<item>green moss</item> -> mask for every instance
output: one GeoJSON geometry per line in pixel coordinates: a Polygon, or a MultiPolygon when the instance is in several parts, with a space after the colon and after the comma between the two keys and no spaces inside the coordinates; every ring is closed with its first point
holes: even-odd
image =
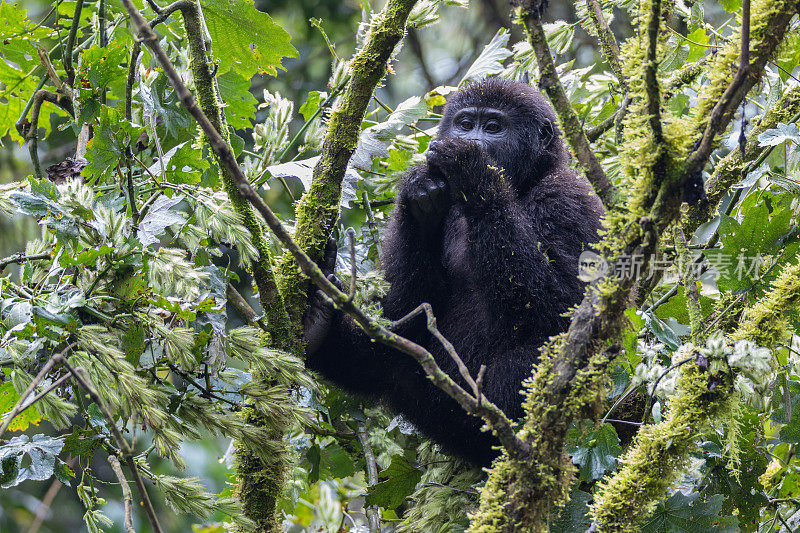
{"type": "Polygon", "coordinates": [[[744,321],[734,336],[735,339],[749,339],[761,346],[772,347],[791,338],[792,332],[790,321],[794,311],[800,304],[800,264],[786,266],[774,282],[770,291],[754,305],[744,312],[744,321]]]}
{"type": "Polygon", "coordinates": [[[728,406],[726,401],[730,388],[726,386],[718,387],[713,394],[708,391],[708,374],[701,372],[693,362],[681,367],[679,391],[670,403],[666,419],[660,424],[643,426],[634,439],[633,444],[619,460],[621,467],[615,475],[602,482],[590,510],[601,532],[638,532],[641,524],[650,514],[658,501],[665,497],[668,490],[685,468],[689,451],[695,447],[696,434],[728,406]]]}
{"type": "MultiPolygon", "coordinates": [[[[348,161],[357,146],[361,123],[375,88],[385,74],[393,50],[404,34],[407,17],[416,2],[410,0],[390,0],[382,12],[374,16],[368,35],[363,46],[350,61],[350,79],[336,107],[332,113],[321,156],[313,172],[312,184],[298,204],[295,239],[301,249],[317,262],[321,259],[328,238],[331,234],[338,218],[342,182],[348,161]]],[[[305,310],[308,280],[300,274],[296,261],[288,252],[280,260],[278,284],[288,313],[296,328],[305,310]]]]}

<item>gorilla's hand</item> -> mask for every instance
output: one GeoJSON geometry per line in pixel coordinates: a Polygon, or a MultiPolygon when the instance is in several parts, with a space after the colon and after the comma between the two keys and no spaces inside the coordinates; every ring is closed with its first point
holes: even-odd
{"type": "MultiPolygon", "coordinates": [[[[322,291],[312,285],[309,290],[309,306],[303,319],[304,333],[307,356],[315,353],[325,340],[329,332],[335,316],[336,310],[322,291]]],[[[333,273],[337,256],[336,241],[331,237],[327,244],[321,268],[328,279],[341,289],[341,283],[333,273]]]]}
{"type": "Polygon", "coordinates": [[[438,227],[450,206],[448,188],[444,178],[441,174],[435,175],[422,169],[409,175],[402,191],[403,203],[407,205],[413,218],[424,228],[438,227]]]}
{"type": "Polygon", "coordinates": [[[469,210],[483,211],[493,204],[502,204],[513,198],[511,187],[503,175],[503,171],[478,143],[458,137],[447,137],[435,141],[430,145],[427,155],[431,176],[443,175],[450,187],[450,193],[453,201],[462,203],[469,210]]]}

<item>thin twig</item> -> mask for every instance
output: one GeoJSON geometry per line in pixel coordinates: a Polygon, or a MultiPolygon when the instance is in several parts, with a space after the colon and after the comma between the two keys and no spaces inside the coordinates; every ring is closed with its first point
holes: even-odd
{"type": "MultiPolygon", "coordinates": [[[[370,444],[365,425],[361,422],[358,426],[358,438],[361,445],[365,460],[365,468],[367,476],[367,481],[369,486],[375,486],[378,482],[378,473],[376,459],[370,444]]],[[[369,506],[365,505],[365,513],[367,517],[370,533],[380,533],[381,529],[381,522],[379,509],[377,505],[373,505],[369,506]]]]}
{"type": "Polygon", "coordinates": [[[117,457],[111,454],[106,457],[114,473],[117,478],[121,488],[124,507],[124,528],[127,533],[136,533],[133,525],[132,508],[132,495],[130,487],[122,469],[121,465],[117,457]]]}
{"type": "Polygon", "coordinates": [[[159,522],[143,481],[138,472],[138,468],[133,459],[133,450],[122,434],[113,416],[103,400],[96,392],[85,374],[85,370],[71,366],[62,355],[58,354],[52,359],[65,367],[98,407],[105,418],[117,444],[126,461],[139,493],[142,504],[154,533],[164,533],[159,522]]]}
{"type": "Polygon", "coordinates": [[[476,399],[479,397],[479,390],[476,382],[472,377],[468,369],[458,354],[451,342],[438,330],[437,321],[430,304],[426,302],[420,305],[405,316],[394,322],[390,325],[390,329],[395,329],[423,313],[426,315],[428,331],[437,339],[451,358],[456,364],[460,374],[470,387],[476,399]]]}

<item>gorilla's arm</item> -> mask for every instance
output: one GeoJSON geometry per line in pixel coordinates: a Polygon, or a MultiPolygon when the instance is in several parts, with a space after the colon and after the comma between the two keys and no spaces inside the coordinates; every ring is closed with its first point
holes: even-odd
{"type": "Polygon", "coordinates": [[[597,215],[581,198],[583,190],[569,191],[551,175],[544,177],[531,192],[520,198],[515,193],[499,168],[477,144],[456,137],[433,143],[428,163],[448,176],[453,195],[466,219],[467,237],[464,244],[474,283],[486,296],[492,308],[515,322],[519,322],[546,337],[563,325],[564,319],[558,315],[580,299],[583,287],[577,276],[578,257],[586,244],[596,241],[597,215]]]}
{"type": "Polygon", "coordinates": [[[447,187],[443,178],[432,176],[426,164],[411,169],[400,184],[395,211],[387,231],[383,246],[382,265],[391,287],[383,302],[383,310],[386,317],[395,320],[400,318],[422,303],[427,302],[435,307],[445,297],[446,277],[442,260],[443,236],[443,222],[451,204],[448,195],[447,187]]]}
{"type": "MultiPolygon", "coordinates": [[[[450,205],[444,181],[432,179],[424,165],[412,169],[405,177],[399,188],[396,208],[383,247],[383,267],[392,286],[382,302],[384,317],[395,320],[401,318],[424,301],[436,305],[437,297],[445,287],[441,255],[444,216],[450,205]]],[[[329,311],[333,316],[322,316],[324,307],[318,302],[312,302],[310,312],[320,316],[311,318],[330,322],[331,326],[324,338],[309,351],[307,366],[346,389],[373,397],[392,397],[397,395],[398,379],[405,378],[416,380],[422,378],[422,371],[410,357],[372,340],[349,318],[342,313],[329,311]]],[[[419,317],[396,332],[418,343],[425,344],[429,336],[425,326],[424,317],[419,317]]],[[[421,387],[415,380],[414,387],[421,387]]],[[[306,327],[307,336],[311,328],[306,327]]]]}

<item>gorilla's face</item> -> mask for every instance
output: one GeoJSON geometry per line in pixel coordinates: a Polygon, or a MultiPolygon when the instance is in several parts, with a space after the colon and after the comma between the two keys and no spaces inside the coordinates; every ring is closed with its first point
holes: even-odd
{"type": "Polygon", "coordinates": [[[552,109],[543,97],[531,87],[520,83],[492,78],[472,85],[456,94],[446,106],[439,131],[439,138],[456,137],[476,143],[503,169],[518,193],[524,193],[559,161],[565,158],[561,141],[555,128],[555,116],[552,109]]]}

